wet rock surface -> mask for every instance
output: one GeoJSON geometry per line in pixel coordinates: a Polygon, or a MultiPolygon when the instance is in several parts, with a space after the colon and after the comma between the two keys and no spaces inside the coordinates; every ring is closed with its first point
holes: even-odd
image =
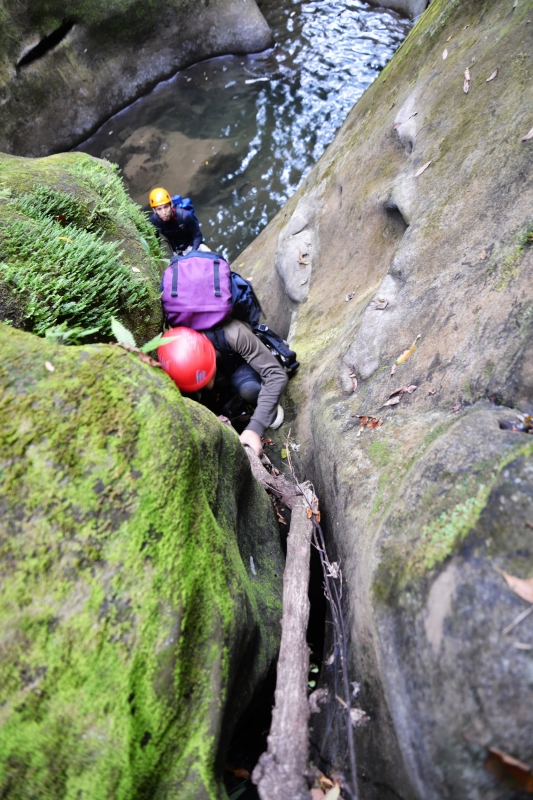
{"type": "Polygon", "coordinates": [[[157,83],[184,67],[201,60],[226,53],[258,52],[271,45],[271,33],[254,0],[216,0],[212,2],[195,2],[191,0],[173,0],[155,5],[125,0],[107,7],[89,1],[73,4],[59,0],[55,4],[27,3],[16,5],[5,1],[0,7],[0,18],[4,27],[0,42],[3,57],[0,66],[0,150],[17,155],[40,156],[72,148],[91,133],[106,119],[152,88],[157,83]]]}
{"type": "MultiPolygon", "coordinates": [[[[358,701],[372,721],[356,731],[360,796],[366,799],[400,798],[509,798],[521,795],[484,769],[488,746],[532,765],[533,752],[527,719],[531,717],[532,636],[531,617],[507,634],[502,632],[527,604],[510,590],[495,568],[526,579],[533,574],[533,501],[528,477],[533,466],[533,440],[508,427],[532,411],[533,140],[522,139],[532,129],[533,4],[493,2],[462,6],[452,1],[434,0],[381,76],[357,104],[334,141],[293,198],[237,261],[252,278],[272,328],[289,335],[303,367],[288,388],[292,434],[301,446],[302,473],[313,475],[324,507],[333,557],[342,563],[352,656],[352,679],[362,684],[358,701]],[[376,430],[362,429],[356,415],[375,415],[384,421],[376,430]],[[384,406],[395,389],[416,385],[393,406],[384,406]],[[467,93],[464,89],[466,69],[471,74],[467,93]]],[[[331,690],[328,706],[313,718],[315,757],[327,767],[343,761],[342,707],[331,690]]],[[[322,679],[334,688],[329,645],[322,679]]]]}
{"type": "Polygon", "coordinates": [[[251,475],[249,461],[235,433],[198,405],[184,400],[168,377],[124,350],[106,345],[64,348],[0,323],[0,514],[0,678],[0,791],[2,797],[181,798],[218,798],[224,795],[221,773],[229,740],[236,721],[267,674],[279,646],[283,563],[276,520],[269,497],[251,475]]]}

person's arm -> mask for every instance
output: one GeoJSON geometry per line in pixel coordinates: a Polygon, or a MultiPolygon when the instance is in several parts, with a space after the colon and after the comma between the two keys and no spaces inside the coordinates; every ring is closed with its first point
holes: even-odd
{"type": "Polygon", "coordinates": [[[198,223],[193,214],[182,208],[182,219],[192,240],[192,249],[196,251],[202,242],[202,234],[198,223]]]}
{"type": "Polygon", "coordinates": [[[262,384],[259,394],[255,411],[246,429],[262,436],[265,430],[275,418],[278,404],[288,382],[288,378],[284,369],[268,349],[251,330],[247,325],[236,320],[231,320],[223,326],[228,344],[234,350],[259,374],[262,384]]]}

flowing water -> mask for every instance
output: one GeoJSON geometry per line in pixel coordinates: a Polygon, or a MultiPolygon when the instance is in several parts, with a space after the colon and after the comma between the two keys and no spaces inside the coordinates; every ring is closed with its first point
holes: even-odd
{"type": "Polygon", "coordinates": [[[119,163],[131,197],[146,208],[149,189],[160,184],[173,193],[191,196],[208,245],[232,260],[248,245],[287,200],[333,138],[352,106],[384,67],[409,30],[410,22],[393,12],[353,0],[266,0],[258,3],[274,34],[275,48],[260,54],[242,57],[228,56],[212,59],[183,70],[104,124],[90,139],[76,149],[119,163]]]}

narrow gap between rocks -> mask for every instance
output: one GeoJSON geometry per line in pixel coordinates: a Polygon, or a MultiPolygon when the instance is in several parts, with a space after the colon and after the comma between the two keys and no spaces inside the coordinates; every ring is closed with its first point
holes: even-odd
{"type": "Polygon", "coordinates": [[[76,21],[72,19],[68,19],[63,22],[61,26],[43,38],[20,59],[16,66],[17,70],[41,58],[58,45],[68,34],[72,29],[76,21]]]}
{"type": "MultiPolygon", "coordinates": [[[[260,757],[267,749],[267,737],[270,730],[276,683],[276,675],[277,663],[274,662],[262,686],[238,722],[230,742],[225,762],[224,784],[231,800],[259,800],[258,788],[252,783],[251,778],[246,778],[242,770],[251,774],[260,757]]],[[[318,681],[323,658],[327,604],[324,593],[322,565],[318,551],[312,546],[309,589],[310,611],[307,633],[307,640],[310,650],[310,667],[319,671],[309,671],[309,682],[316,684],[309,687],[309,694],[313,691],[318,681]]],[[[281,545],[286,555],[286,542],[289,526],[280,524],[281,545]]]]}
{"type": "Polygon", "coordinates": [[[409,226],[401,212],[396,203],[392,202],[385,206],[385,210],[387,217],[397,228],[400,234],[403,235],[409,226]]]}

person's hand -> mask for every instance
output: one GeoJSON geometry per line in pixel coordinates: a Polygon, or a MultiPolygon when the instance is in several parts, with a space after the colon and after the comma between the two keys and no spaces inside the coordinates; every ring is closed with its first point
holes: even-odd
{"type": "Polygon", "coordinates": [[[257,433],[252,430],[246,429],[240,434],[239,438],[242,444],[250,446],[251,448],[256,454],[259,458],[261,456],[263,448],[261,438],[257,433]]]}

